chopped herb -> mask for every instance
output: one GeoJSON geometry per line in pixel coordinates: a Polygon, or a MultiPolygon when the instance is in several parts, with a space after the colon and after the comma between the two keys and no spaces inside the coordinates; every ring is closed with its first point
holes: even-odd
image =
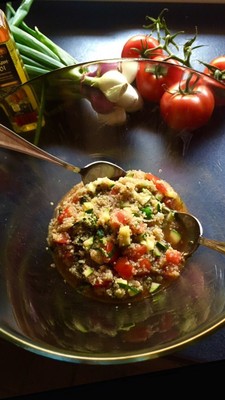
{"type": "Polygon", "coordinates": [[[152,208],[149,206],[145,206],[147,207],[143,207],[141,210],[144,215],[145,213],[145,215],[147,219],[151,219],[152,217],[152,208]]]}
{"type": "Polygon", "coordinates": [[[98,238],[102,238],[106,235],[105,234],[104,230],[100,228],[100,229],[97,230],[96,234],[98,238]]]}

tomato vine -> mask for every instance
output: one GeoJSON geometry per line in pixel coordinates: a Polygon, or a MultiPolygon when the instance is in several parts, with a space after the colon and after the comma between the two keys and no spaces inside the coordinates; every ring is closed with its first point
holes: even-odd
{"type": "Polygon", "coordinates": [[[164,13],[168,11],[165,7],[161,12],[157,18],[149,17],[151,16],[146,16],[146,19],[150,21],[151,23],[147,25],[143,25],[145,29],[150,29],[150,36],[155,33],[157,35],[157,39],[159,43],[158,48],[162,49],[167,55],[165,60],[173,59],[188,67],[191,67],[191,58],[193,51],[202,46],[203,45],[198,45],[194,46],[197,36],[197,27],[195,28],[195,32],[194,36],[186,41],[183,46],[183,58],[175,54],[174,50],[179,51],[179,47],[177,44],[175,39],[181,34],[185,33],[184,31],[180,31],[173,34],[171,32],[169,29],[164,16],[164,13]]]}

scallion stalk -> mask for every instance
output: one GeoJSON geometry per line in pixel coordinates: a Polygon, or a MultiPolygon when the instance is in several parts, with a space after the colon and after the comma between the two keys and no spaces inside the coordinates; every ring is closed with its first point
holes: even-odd
{"type": "Polygon", "coordinates": [[[17,26],[21,25],[20,24],[28,14],[30,10],[32,4],[34,0],[23,0],[20,5],[19,7],[15,13],[12,17],[10,23],[11,21],[11,25],[17,26]]]}
{"type": "Polygon", "coordinates": [[[32,4],[34,0],[23,0],[17,10],[15,10],[9,1],[6,5],[6,15],[13,36],[16,43],[25,67],[28,74],[29,78],[33,78],[59,68],[75,64],[78,62],[69,53],[56,44],[36,27],[33,29],[27,25],[24,21],[30,10],[32,4]]]}
{"type": "Polygon", "coordinates": [[[49,55],[44,54],[41,52],[33,48],[31,49],[30,47],[20,43],[17,43],[17,47],[22,57],[24,54],[25,56],[30,57],[32,56],[35,61],[38,62],[44,66],[51,67],[52,69],[53,70],[59,68],[60,68],[63,66],[61,62],[48,56],[49,55]]]}
{"type": "Polygon", "coordinates": [[[50,70],[38,67],[33,65],[25,64],[24,65],[25,67],[30,79],[37,77],[52,71],[53,70],[50,70]]]}
{"type": "Polygon", "coordinates": [[[55,53],[62,62],[66,66],[72,65],[77,63],[77,61],[68,53],[63,49],[57,45],[50,39],[42,33],[39,31],[37,27],[35,27],[35,30],[37,34],[37,38],[50,49],[55,53]]]}
{"type": "Polygon", "coordinates": [[[34,49],[40,52],[43,52],[43,54],[47,55],[52,58],[58,61],[58,58],[54,52],[46,46],[39,40],[38,40],[33,36],[16,26],[12,25],[11,27],[11,31],[13,35],[16,42],[25,45],[31,49],[34,49]]]}

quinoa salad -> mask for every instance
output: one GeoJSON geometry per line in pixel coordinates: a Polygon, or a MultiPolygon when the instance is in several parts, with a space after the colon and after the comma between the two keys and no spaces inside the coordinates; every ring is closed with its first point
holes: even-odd
{"type": "Polygon", "coordinates": [[[85,295],[105,300],[124,300],[133,298],[137,299],[148,296],[179,277],[184,266],[185,259],[181,250],[182,234],[174,215],[174,211],[186,211],[186,207],[178,194],[169,183],[150,173],[139,170],[130,170],[122,177],[115,181],[108,178],[99,178],[92,182],[85,185],[81,182],[73,187],[56,206],[53,217],[49,224],[47,242],[53,256],[55,266],[68,284],[72,285],[85,295]]]}

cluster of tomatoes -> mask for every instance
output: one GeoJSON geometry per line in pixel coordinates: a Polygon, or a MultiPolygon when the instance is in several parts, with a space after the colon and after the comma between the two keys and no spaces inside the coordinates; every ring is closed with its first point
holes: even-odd
{"type": "MultiPolygon", "coordinates": [[[[140,34],[129,38],[123,47],[121,56],[124,58],[145,58],[146,62],[140,63],[136,78],[136,86],[139,92],[145,101],[151,102],[159,104],[161,116],[166,123],[172,130],[180,132],[187,131],[191,132],[207,124],[212,115],[217,102],[212,91],[212,85],[208,84],[207,81],[201,73],[194,73],[190,68],[188,75],[184,66],[174,57],[168,57],[157,39],[150,35],[140,34]],[[173,65],[168,68],[168,63],[173,65]]],[[[225,55],[212,60],[209,64],[205,64],[204,74],[208,75],[225,84],[225,55]]]]}

